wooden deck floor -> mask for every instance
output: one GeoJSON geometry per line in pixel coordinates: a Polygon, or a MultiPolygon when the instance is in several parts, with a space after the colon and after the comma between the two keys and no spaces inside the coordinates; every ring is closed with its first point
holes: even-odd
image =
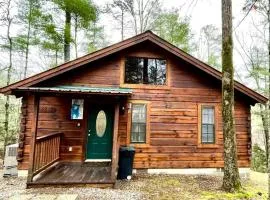
{"type": "Polygon", "coordinates": [[[75,184],[77,183],[82,184],[86,184],[91,183],[89,184],[113,183],[111,179],[111,166],[107,166],[103,164],[99,164],[95,165],[86,163],[85,164],[79,163],[59,163],[48,170],[38,175],[34,179],[33,184],[75,184]]]}

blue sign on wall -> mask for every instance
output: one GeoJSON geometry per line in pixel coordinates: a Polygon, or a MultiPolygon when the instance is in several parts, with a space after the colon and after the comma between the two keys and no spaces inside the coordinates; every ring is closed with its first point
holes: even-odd
{"type": "Polygon", "coordinates": [[[83,119],[83,106],[84,100],[82,99],[72,99],[71,114],[71,119],[83,119]]]}

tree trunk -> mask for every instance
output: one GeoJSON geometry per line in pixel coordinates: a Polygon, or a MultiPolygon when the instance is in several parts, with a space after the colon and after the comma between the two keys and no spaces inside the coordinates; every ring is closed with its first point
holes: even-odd
{"type": "MultiPolygon", "coordinates": [[[[267,124],[268,132],[269,134],[270,118],[270,0],[268,0],[268,14],[267,12],[268,20],[268,70],[269,74],[268,75],[268,101],[266,107],[267,124]]],[[[268,161],[267,159],[268,173],[268,199],[270,199],[270,155],[269,157],[270,151],[270,139],[268,135],[268,140],[266,141],[268,149],[267,147],[267,149],[268,161]]]]}
{"type": "Polygon", "coordinates": [[[30,30],[29,30],[27,38],[26,48],[25,57],[25,64],[23,78],[24,80],[27,76],[28,66],[29,50],[29,41],[30,33],[29,35],[30,30]]]}
{"type": "Polygon", "coordinates": [[[58,50],[56,50],[55,53],[55,63],[57,67],[58,65],[58,50]]]}
{"type": "Polygon", "coordinates": [[[96,20],[93,25],[94,25],[93,38],[93,45],[97,44],[96,43],[96,37],[97,31],[96,24],[96,20]]]}
{"type": "Polygon", "coordinates": [[[207,42],[207,58],[209,64],[210,62],[210,46],[208,38],[207,40],[206,38],[207,42]]]}
{"type": "Polygon", "coordinates": [[[64,37],[64,61],[66,62],[70,60],[70,50],[71,34],[71,13],[67,11],[66,12],[65,22],[64,37]]]}
{"type": "MultiPolygon", "coordinates": [[[[28,23],[27,38],[26,46],[25,57],[25,62],[24,71],[23,78],[24,80],[27,76],[28,64],[29,50],[30,34],[31,28],[30,19],[27,20],[29,20],[28,23]]],[[[30,14],[30,16],[32,11],[31,10],[32,9],[30,5],[30,14]]],[[[31,19],[31,16],[30,17],[31,19]]]]}
{"type": "Polygon", "coordinates": [[[76,15],[75,17],[74,32],[74,39],[75,53],[76,58],[78,58],[78,52],[77,39],[78,25],[78,18],[76,15]]]}
{"type": "Polygon", "coordinates": [[[28,66],[29,48],[30,37],[31,27],[32,11],[33,7],[33,1],[31,0],[29,0],[29,12],[28,21],[27,36],[26,48],[25,55],[25,64],[24,69],[23,78],[24,80],[27,76],[28,66]]]}
{"type": "MultiPolygon", "coordinates": [[[[7,70],[7,76],[6,85],[10,85],[12,66],[12,50],[13,52],[12,45],[12,39],[10,35],[10,31],[12,20],[10,17],[10,6],[11,0],[9,0],[8,3],[7,18],[8,22],[7,33],[7,37],[9,45],[9,66],[7,70]]],[[[6,98],[5,107],[5,111],[4,126],[4,130],[5,134],[4,139],[4,155],[5,153],[5,148],[8,143],[9,133],[9,115],[10,99],[8,95],[6,98]]]]}
{"type": "Polygon", "coordinates": [[[222,0],[222,107],[223,127],[224,149],[224,168],[223,187],[225,191],[232,192],[239,190],[241,186],[240,178],[237,163],[237,157],[236,138],[234,122],[233,114],[234,106],[234,83],[233,52],[232,29],[232,4],[231,0],[222,0]]]}
{"type": "Polygon", "coordinates": [[[138,12],[139,16],[139,24],[140,22],[139,26],[141,26],[139,28],[140,32],[138,33],[142,33],[143,32],[142,27],[143,29],[143,0],[138,0],[138,10],[139,14],[138,12]]]}
{"type": "Polygon", "coordinates": [[[124,38],[124,11],[122,7],[121,12],[121,39],[123,42],[124,38]]]}
{"type": "MultiPolygon", "coordinates": [[[[267,107],[264,107],[261,103],[260,105],[260,111],[259,116],[261,117],[263,126],[264,136],[265,151],[266,155],[266,159],[268,160],[269,153],[268,150],[269,146],[268,148],[269,133],[269,129],[267,123],[268,125],[267,120],[267,113],[266,111],[267,107]]],[[[266,163],[267,165],[268,168],[268,162],[266,163]]]]}

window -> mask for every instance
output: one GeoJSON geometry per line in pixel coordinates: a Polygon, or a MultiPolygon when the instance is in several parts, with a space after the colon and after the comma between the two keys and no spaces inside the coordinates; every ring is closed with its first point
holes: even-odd
{"type": "Polygon", "coordinates": [[[144,84],[161,85],[165,85],[166,83],[166,60],[160,59],[141,58],[135,57],[127,57],[125,63],[125,83],[130,84],[144,84]]]}
{"type": "Polygon", "coordinates": [[[147,109],[147,105],[145,104],[132,104],[132,108],[131,123],[131,143],[145,143],[146,141],[146,131],[147,109]]]}
{"type": "Polygon", "coordinates": [[[217,130],[219,130],[218,124],[219,110],[219,104],[215,103],[200,104],[199,102],[198,107],[198,147],[201,148],[219,148],[219,146],[217,143],[217,130]]]}
{"type": "Polygon", "coordinates": [[[142,100],[131,100],[129,102],[128,100],[128,105],[127,132],[127,144],[131,144],[135,146],[144,147],[142,146],[146,147],[149,146],[150,142],[150,120],[151,102],[142,100]]]}
{"type": "Polygon", "coordinates": [[[201,109],[201,121],[202,119],[201,126],[201,143],[204,144],[214,144],[215,142],[215,110],[214,106],[202,106],[201,109]]]}

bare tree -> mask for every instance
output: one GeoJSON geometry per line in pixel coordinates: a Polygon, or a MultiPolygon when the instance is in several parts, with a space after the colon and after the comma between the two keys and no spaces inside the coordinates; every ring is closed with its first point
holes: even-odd
{"type": "Polygon", "coordinates": [[[261,116],[263,124],[265,137],[265,145],[267,161],[268,181],[268,199],[270,199],[270,146],[270,133],[269,129],[270,123],[270,74],[270,0],[248,0],[250,1],[246,1],[246,6],[245,4],[244,10],[247,10],[246,16],[249,14],[252,9],[257,10],[263,17],[264,18],[263,23],[263,30],[257,30],[262,33],[262,35],[263,39],[267,46],[268,64],[268,69],[266,74],[265,85],[265,94],[267,94],[269,99],[266,105],[260,105],[261,116]],[[267,34],[264,33],[266,32],[267,34]]]}
{"type": "Polygon", "coordinates": [[[201,28],[200,39],[202,43],[202,51],[204,51],[204,53],[206,48],[206,55],[207,58],[205,59],[207,63],[216,68],[219,69],[221,68],[220,64],[220,60],[219,60],[221,52],[221,35],[219,29],[213,25],[207,25],[201,28]]]}
{"type": "Polygon", "coordinates": [[[120,4],[122,10],[126,12],[128,14],[128,18],[131,19],[131,23],[133,28],[133,30],[136,35],[145,31],[149,29],[152,29],[152,26],[154,22],[157,18],[158,17],[161,10],[161,4],[159,0],[119,0],[121,1],[117,1],[118,6],[118,8],[120,4]]]}
{"type": "Polygon", "coordinates": [[[270,116],[270,83],[270,0],[268,0],[268,9],[267,13],[268,25],[268,73],[269,71],[268,78],[268,94],[267,117],[269,119],[265,121],[267,121],[268,133],[268,138],[267,142],[268,150],[267,148],[268,156],[267,164],[268,168],[268,199],[270,199],[270,155],[269,157],[270,151],[270,139],[269,134],[270,116]]]}
{"type": "Polygon", "coordinates": [[[120,23],[121,28],[121,40],[124,40],[125,24],[126,18],[125,20],[126,11],[127,13],[125,2],[122,0],[114,0],[113,3],[107,5],[107,7],[106,12],[110,13],[116,21],[120,23]]]}
{"type": "MultiPolygon", "coordinates": [[[[2,48],[6,49],[8,52],[9,61],[7,69],[6,80],[6,85],[9,85],[11,81],[12,66],[13,50],[13,40],[11,36],[11,28],[13,20],[13,17],[11,13],[12,6],[11,4],[11,0],[6,0],[8,1],[3,2],[2,7],[1,13],[2,13],[0,20],[1,20],[3,24],[6,28],[7,29],[6,36],[5,41],[6,39],[6,44],[2,45],[2,48]]],[[[4,131],[3,142],[4,150],[5,152],[5,147],[8,143],[10,135],[9,134],[9,113],[10,101],[10,97],[8,96],[6,96],[5,108],[4,125],[4,131]]]]}

